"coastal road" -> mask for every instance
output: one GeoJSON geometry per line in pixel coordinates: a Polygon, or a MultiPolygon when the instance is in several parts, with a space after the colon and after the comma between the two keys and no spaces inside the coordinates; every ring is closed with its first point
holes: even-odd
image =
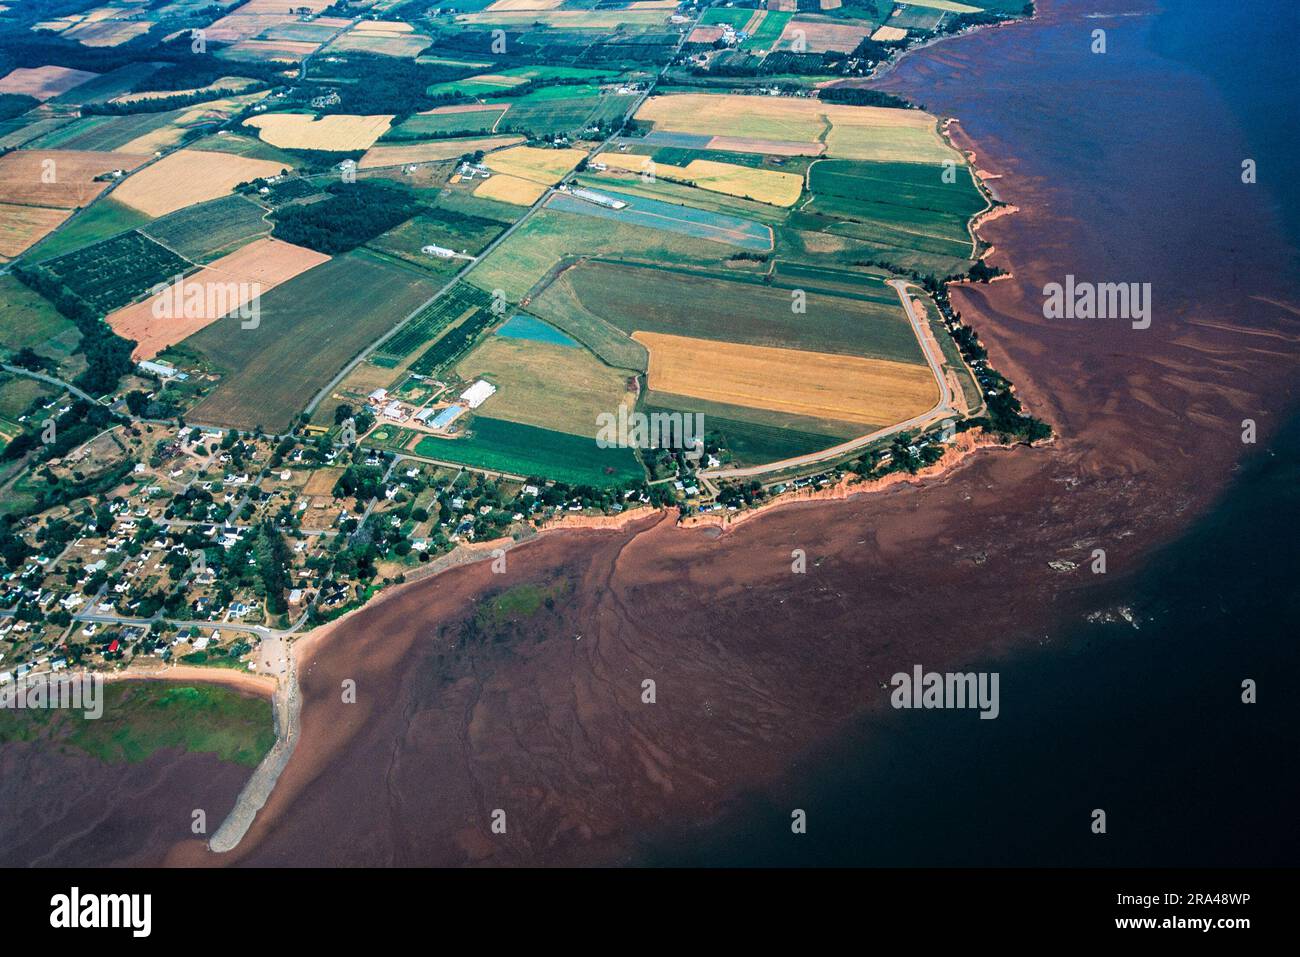
{"type": "Polygon", "coordinates": [[[911,324],[928,365],[934,375],[940,391],[939,400],[930,410],[901,422],[818,452],[753,467],[719,468],[701,471],[697,474],[702,478],[725,480],[760,476],[838,459],[905,430],[925,427],[947,417],[959,418],[954,408],[954,395],[949,381],[943,369],[941,352],[928,327],[923,307],[914,311],[908,291],[909,283],[896,279],[886,282],[896,291],[903,309],[911,324]]]}

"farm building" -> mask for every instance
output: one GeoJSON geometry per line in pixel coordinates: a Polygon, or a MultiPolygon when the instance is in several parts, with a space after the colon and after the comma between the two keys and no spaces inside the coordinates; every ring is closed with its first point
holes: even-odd
{"type": "Polygon", "coordinates": [[[478,380],[461,394],[460,398],[471,410],[478,407],[496,392],[496,387],[485,380],[478,380]]]}

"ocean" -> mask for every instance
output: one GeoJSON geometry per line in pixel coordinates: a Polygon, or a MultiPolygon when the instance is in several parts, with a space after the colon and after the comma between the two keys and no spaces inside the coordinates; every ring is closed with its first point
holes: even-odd
{"type": "MultiPolygon", "coordinates": [[[[870,713],[832,743],[805,757],[777,784],[748,792],[717,820],[659,832],[642,843],[639,860],[658,865],[755,866],[1186,866],[1299,864],[1300,732],[1293,696],[1300,660],[1297,625],[1300,602],[1300,429],[1291,394],[1277,395],[1272,436],[1246,453],[1226,494],[1183,535],[1147,556],[1142,569],[1095,589],[1097,620],[1063,620],[1030,649],[970,667],[1000,674],[1000,716],[986,721],[969,709],[870,713]],[[792,834],[792,810],[806,812],[807,833],[792,834]],[[1257,682],[1257,704],[1242,703],[1242,682],[1257,682]],[[1092,833],[1096,809],[1106,812],[1106,834],[1092,833]]],[[[1231,321],[1248,325],[1256,276],[1295,304],[1300,199],[1287,163],[1300,146],[1292,115],[1300,94],[1300,74],[1292,50],[1300,9],[1292,2],[1168,2],[1157,12],[1139,0],[1129,5],[1050,3],[1046,23],[989,31],[974,53],[962,53],[963,38],[933,47],[884,82],[941,113],[956,114],[978,145],[1053,196],[1054,213],[1071,231],[1046,238],[1049,262],[1063,274],[1080,261],[1148,270],[1169,302],[1242,285],[1224,298],[1231,321]],[[1087,56],[1088,35],[1101,26],[1115,60],[1087,56]],[[1259,181],[1242,196],[1237,155],[1255,159],[1259,181]]]]}

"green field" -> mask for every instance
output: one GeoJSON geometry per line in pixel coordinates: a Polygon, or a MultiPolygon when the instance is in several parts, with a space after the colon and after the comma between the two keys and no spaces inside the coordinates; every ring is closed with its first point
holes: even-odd
{"type": "Polygon", "coordinates": [[[183,209],[158,219],[139,231],[183,256],[197,262],[205,263],[235,250],[256,238],[270,233],[270,225],[265,219],[266,209],[240,195],[231,195],[183,209]]]}
{"type": "Polygon", "coordinates": [[[55,259],[44,261],[41,265],[75,293],[102,313],[109,313],[138,299],[156,284],[165,282],[192,268],[192,264],[138,231],[130,231],[55,259]]]}
{"type": "Polygon", "coordinates": [[[213,753],[222,760],[251,768],[257,765],[274,744],[275,737],[270,698],[248,696],[216,685],[180,685],[174,682],[107,682],[103,687],[103,715],[96,720],[84,720],[80,711],[0,709],[0,741],[36,741],[49,748],[71,747],[108,764],[137,763],[164,749],[178,749],[191,753],[213,753]]]}
{"type": "Polygon", "coordinates": [[[527,477],[545,477],[576,485],[613,486],[644,478],[644,472],[633,451],[625,448],[601,449],[592,437],[582,437],[477,415],[469,426],[470,436],[448,440],[426,435],[415,447],[414,454],[473,467],[506,472],[527,477]]]}
{"type": "Polygon", "coordinates": [[[751,345],[860,356],[920,364],[925,360],[895,295],[891,303],[806,291],[806,312],[796,314],[792,307],[794,290],[662,268],[624,265],[591,261],[572,267],[563,277],[577,302],[589,311],[629,334],[639,330],[751,345]]]}
{"type": "Polygon", "coordinates": [[[723,408],[683,397],[670,406],[646,405],[641,410],[647,413],[662,412],[699,413],[703,415],[705,435],[708,440],[715,440],[732,453],[734,464],[749,465],[775,461],[816,452],[844,441],[842,437],[823,433],[802,431],[786,426],[766,425],[758,422],[746,421],[717,414],[723,408]]]}
{"type": "MultiPolygon", "coordinates": [[[[498,132],[518,132],[540,136],[560,132],[570,132],[582,129],[606,116],[605,108],[610,100],[623,101],[626,97],[601,97],[593,96],[575,97],[569,94],[563,97],[532,99],[524,99],[512,104],[498,127],[498,132]]],[[[577,89],[570,87],[557,87],[552,89],[567,91],[577,89]]],[[[626,109],[627,104],[623,103],[618,111],[619,115],[626,109]]]]}
{"type": "Polygon", "coordinates": [[[967,228],[968,220],[987,205],[965,166],[947,169],[941,164],[897,163],[876,163],[826,159],[811,165],[809,177],[813,199],[800,210],[803,215],[825,216],[836,221],[832,231],[873,243],[940,257],[967,258],[972,254],[972,241],[967,228]],[[945,172],[954,182],[944,182],[945,172]]]}
{"type": "Polygon", "coordinates": [[[736,252],[735,247],[711,241],[621,222],[542,208],[467,275],[469,281],[486,290],[501,289],[510,301],[520,301],[562,258],[580,255],[635,258],[644,261],[687,264],[702,262],[720,262],[736,252]]]}
{"type": "Polygon", "coordinates": [[[754,34],[741,43],[739,49],[749,51],[765,51],[772,48],[793,16],[791,12],[774,11],[768,11],[756,30],[754,34]]]}
{"type": "Polygon", "coordinates": [[[110,196],[98,200],[76,214],[28,254],[28,259],[37,262],[66,254],[135,228],[151,221],[149,216],[117,202],[110,196]]]}
{"type": "Polygon", "coordinates": [[[260,325],[244,330],[237,315],[216,321],[185,341],[184,348],[206,357],[225,376],[214,391],[196,406],[191,415],[196,422],[245,429],[259,425],[268,430],[283,431],[326,381],[362,350],[435,292],[435,285],[416,271],[358,250],[334,258],[270,290],[262,297],[260,325]]]}
{"type": "Polygon", "coordinates": [[[28,346],[43,354],[57,358],[65,357],[75,348],[81,336],[72,322],[60,315],[46,299],[29,289],[12,275],[0,275],[0,348],[7,352],[14,352],[28,346]]]}
{"type": "Polygon", "coordinates": [[[735,8],[713,7],[705,11],[699,20],[702,25],[730,25],[738,29],[742,27],[753,17],[755,10],[746,8],[735,8]]]}
{"type": "Polygon", "coordinates": [[[409,139],[426,136],[446,136],[450,134],[477,134],[491,131],[508,107],[501,105],[493,108],[466,112],[435,114],[415,114],[394,127],[383,137],[384,141],[409,139]]]}

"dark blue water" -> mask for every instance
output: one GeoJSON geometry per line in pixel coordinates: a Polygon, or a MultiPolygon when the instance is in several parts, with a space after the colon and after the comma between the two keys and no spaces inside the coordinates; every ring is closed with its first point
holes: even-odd
{"type": "Polygon", "coordinates": [[[1150,41],[1151,51],[1194,69],[1211,80],[1241,128],[1257,166],[1257,182],[1273,205],[1294,249],[1300,249],[1300,190],[1295,187],[1295,159],[1300,127],[1296,112],[1300,91],[1300,58],[1296,54],[1296,41],[1300,31],[1300,4],[1292,0],[1169,0],[1155,22],[1150,41]]]}
{"type": "MultiPolygon", "coordinates": [[[[1132,607],[1139,625],[1061,622],[1049,645],[981,666],[1001,674],[1001,717],[983,722],[970,711],[894,711],[864,719],[841,740],[801,762],[780,784],[741,799],[720,822],[661,834],[644,848],[644,859],[657,864],[732,865],[1300,865],[1297,692],[1300,688],[1300,418],[1246,458],[1225,496],[1185,536],[1157,552],[1142,573],[1097,592],[1096,608],[1132,607]],[[791,834],[792,808],[807,810],[808,834],[791,834]],[[1092,834],[1091,813],[1099,807],[1107,814],[1107,834],[1092,834]],[[1258,682],[1258,704],[1241,702],[1244,679],[1258,682]]],[[[1226,110],[1259,170],[1259,186],[1294,251],[1300,248],[1300,192],[1293,188],[1300,72],[1294,49],[1300,26],[1300,4],[1292,1],[1168,0],[1147,36],[1142,69],[1192,69],[1204,75],[1221,103],[1188,102],[1186,110],[1226,110]]],[[[1152,137],[1145,151],[1195,149],[1197,144],[1152,137]]],[[[1102,235],[1108,227],[1100,221],[1082,226],[1102,235]]]]}

